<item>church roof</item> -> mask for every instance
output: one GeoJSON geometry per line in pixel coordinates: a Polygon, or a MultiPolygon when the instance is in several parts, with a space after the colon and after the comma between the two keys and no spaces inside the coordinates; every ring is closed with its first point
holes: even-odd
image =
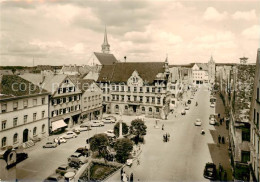
{"type": "Polygon", "coordinates": [[[99,77],[97,81],[104,82],[117,82],[115,83],[122,82],[127,82],[127,81],[134,71],[137,71],[141,78],[148,83],[153,83],[159,73],[164,73],[164,62],[128,62],[124,63],[122,62],[118,62],[120,63],[116,63],[113,65],[107,65],[103,66],[100,72],[99,77]]]}
{"type": "Polygon", "coordinates": [[[94,54],[98,60],[102,65],[111,65],[117,62],[118,62],[118,61],[113,54],[103,53],[94,52],[94,54]]]}

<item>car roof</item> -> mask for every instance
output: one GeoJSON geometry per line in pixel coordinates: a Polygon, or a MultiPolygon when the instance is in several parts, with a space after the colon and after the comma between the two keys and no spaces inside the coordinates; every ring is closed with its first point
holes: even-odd
{"type": "Polygon", "coordinates": [[[69,166],[67,164],[63,164],[58,167],[64,167],[65,168],[69,166]]]}
{"type": "Polygon", "coordinates": [[[77,155],[75,156],[82,155],[80,153],[76,152],[75,152],[71,155],[77,155]]]}

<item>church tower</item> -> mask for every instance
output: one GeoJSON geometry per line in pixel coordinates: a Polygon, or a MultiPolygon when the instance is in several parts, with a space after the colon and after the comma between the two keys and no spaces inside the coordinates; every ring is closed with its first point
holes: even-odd
{"type": "Polygon", "coordinates": [[[208,63],[208,69],[209,83],[214,84],[215,80],[215,60],[214,62],[212,55],[208,63]]]}
{"type": "Polygon", "coordinates": [[[102,53],[106,53],[109,54],[110,52],[110,45],[108,44],[107,35],[106,27],[105,26],[104,40],[104,41],[101,47],[102,47],[102,53]]]}

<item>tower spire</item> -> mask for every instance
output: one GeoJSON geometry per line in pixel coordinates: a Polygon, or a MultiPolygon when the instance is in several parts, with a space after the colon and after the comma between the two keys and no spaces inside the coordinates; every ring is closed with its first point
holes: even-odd
{"type": "Polygon", "coordinates": [[[101,47],[102,47],[102,52],[105,53],[109,53],[110,51],[110,45],[108,43],[107,34],[106,27],[105,25],[104,39],[104,41],[101,47]]]}

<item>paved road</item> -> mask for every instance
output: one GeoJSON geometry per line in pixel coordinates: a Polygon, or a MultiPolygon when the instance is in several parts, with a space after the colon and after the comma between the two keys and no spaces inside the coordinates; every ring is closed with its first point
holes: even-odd
{"type": "MultiPolygon", "coordinates": [[[[63,164],[67,164],[67,159],[77,148],[86,146],[86,139],[88,136],[92,136],[97,133],[100,133],[113,128],[113,124],[107,124],[103,127],[98,127],[94,128],[90,131],[85,131],[80,134],[76,139],[68,139],[66,143],[61,145],[54,149],[50,148],[43,149],[42,146],[48,139],[45,139],[39,143],[35,146],[25,150],[29,153],[29,158],[24,161],[20,163],[16,166],[17,179],[22,180],[43,181],[47,177],[55,172],[55,170],[59,165],[63,164]]],[[[50,142],[55,137],[53,136],[49,137],[50,142]]]]}
{"type": "MultiPolygon", "coordinates": [[[[169,117],[169,120],[160,122],[160,126],[163,122],[165,126],[165,131],[153,128],[154,122],[147,122],[148,128],[147,136],[145,136],[145,144],[142,148],[142,152],[140,156],[140,165],[134,164],[130,170],[128,166],[124,169],[129,175],[132,171],[134,174],[134,180],[147,181],[208,181],[203,176],[204,167],[206,162],[212,162],[211,156],[208,147],[208,143],[213,143],[213,140],[209,130],[214,130],[214,127],[208,124],[209,116],[210,114],[215,112],[215,109],[209,107],[209,93],[206,88],[201,88],[197,93],[191,104],[191,108],[184,117],[179,115],[175,119],[175,114],[169,117]],[[169,132],[171,136],[170,142],[164,143],[162,139],[165,132],[169,132]],[[193,126],[196,118],[202,119],[202,127],[193,126]],[[202,128],[206,131],[206,135],[204,136],[200,134],[202,128]],[[198,101],[198,107],[194,106],[196,101],[198,101]]],[[[118,173],[111,177],[108,181],[118,181],[120,178],[118,173]]]]}

